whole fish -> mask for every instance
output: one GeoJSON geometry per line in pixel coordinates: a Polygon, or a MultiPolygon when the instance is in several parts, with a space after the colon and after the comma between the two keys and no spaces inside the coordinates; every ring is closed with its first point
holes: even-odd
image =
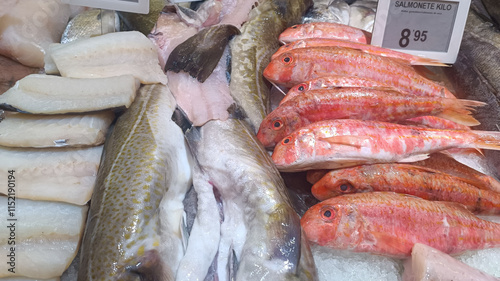
{"type": "Polygon", "coordinates": [[[312,22],[302,24],[294,25],[288,28],[279,35],[279,41],[283,43],[288,43],[302,39],[313,38],[325,38],[338,39],[361,43],[365,44],[369,44],[371,40],[371,34],[363,30],[344,24],[328,22],[312,22]]]}
{"type": "Polygon", "coordinates": [[[272,147],[292,132],[304,126],[317,121],[339,119],[348,119],[371,120],[393,122],[419,116],[436,115],[470,126],[479,124],[471,115],[469,109],[484,104],[480,102],[436,97],[418,97],[384,89],[370,88],[337,88],[330,89],[311,90],[282,104],[268,115],[261,123],[257,136],[265,147],[272,147]]]}
{"type": "Polygon", "coordinates": [[[336,249],[347,249],[359,252],[366,252],[399,258],[408,258],[415,243],[422,243],[449,254],[456,254],[469,250],[489,248],[500,246],[500,224],[480,219],[458,203],[431,201],[412,196],[390,192],[374,192],[350,194],[332,198],[324,201],[310,208],[301,219],[301,224],[309,240],[314,243],[336,249]]]}
{"type": "Polygon", "coordinates": [[[167,86],[157,84],[143,86],[132,106],[118,119],[111,135],[106,142],[101,165],[97,177],[96,187],[92,196],[88,222],[82,244],[78,280],[84,281],[95,280],[173,280],[178,265],[183,253],[180,229],[183,210],[182,199],[191,185],[190,154],[186,148],[182,131],[171,119],[175,106],[175,101],[167,86]]]}
{"type": "Polygon", "coordinates": [[[275,163],[280,171],[300,171],[310,169],[333,169],[364,164],[394,162],[413,162],[429,158],[427,154],[452,148],[460,148],[489,149],[500,150],[500,132],[495,132],[464,130],[440,130],[375,121],[366,121],[350,119],[340,119],[315,122],[293,132],[276,145],[272,157],[275,163]]]}
{"type": "Polygon", "coordinates": [[[266,0],[259,3],[257,7],[251,11],[248,21],[242,26],[240,35],[235,36],[230,43],[231,55],[231,77],[230,88],[231,94],[244,113],[248,118],[249,123],[256,132],[261,122],[270,111],[270,89],[262,74],[263,70],[269,62],[271,55],[279,48],[278,36],[286,27],[299,22],[301,17],[307,9],[312,4],[312,0],[266,0]]]}
{"type": "MultiPolygon", "coordinates": [[[[238,264],[235,280],[316,280],[316,272],[309,247],[301,233],[298,215],[293,209],[283,180],[268,154],[244,121],[232,119],[224,121],[211,121],[202,126],[200,130],[193,129],[187,132],[186,136],[203,172],[207,175],[209,184],[220,193],[224,210],[231,208],[231,212],[224,211],[224,219],[221,225],[221,238],[224,248],[219,247],[219,253],[227,251],[226,247],[232,244],[238,264]],[[239,218],[234,224],[234,218],[239,218]]],[[[227,256],[225,264],[219,265],[224,268],[227,262],[227,256]]]]}
{"type": "Polygon", "coordinates": [[[435,60],[404,53],[393,50],[372,45],[348,41],[348,40],[333,39],[327,38],[308,38],[310,39],[297,40],[284,45],[278,49],[278,51],[271,57],[274,58],[285,52],[295,49],[313,47],[341,47],[357,49],[367,53],[384,57],[388,57],[401,60],[402,63],[413,65],[425,65],[444,66],[446,65],[435,60]]]}
{"type": "MultiPolygon", "coordinates": [[[[289,89],[289,90],[280,102],[281,104],[287,101],[296,96],[311,90],[324,89],[342,87],[366,87],[364,88],[379,87],[390,89],[390,86],[382,82],[369,79],[346,75],[330,75],[327,76],[316,78],[296,85],[289,89]]],[[[395,91],[402,91],[392,87],[392,90],[395,91]]]]}
{"type": "Polygon", "coordinates": [[[292,50],[284,53],[272,60],[262,74],[270,81],[284,86],[291,87],[305,81],[322,76],[333,75],[350,75],[370,79],[381,82],[418,96],[438,96],[451,98],[455,96],[444,87],[418,74],[413,68],[398,61],[390,58],[373,55],[357,50],[341,47],[312,47],[292,50]]]}
{"type": "Polygon", "coordinates": [[[482,190],[461,180],[460,178],[443,173],[436,170],[408,164],[385,163],[387,164],[381,164],[365,165],[330,171],[317,182],[313,186],[311,191],[316,198],[322,201],[332,197],[350,193],[368,192],[375,191],[389,191],[417,196],[424,199],[436,201],[447,201],[460,203],[467,207],[471,212],[485,214],[500,214],[500,193],[487,190],[482,190]]]}

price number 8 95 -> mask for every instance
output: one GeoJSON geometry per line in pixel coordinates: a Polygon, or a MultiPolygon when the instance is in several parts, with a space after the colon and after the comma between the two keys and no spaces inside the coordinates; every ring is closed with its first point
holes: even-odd
{"type": "Polygon", "coordinates": [[[418,30],[413,30],[413,32],[408,29],[406,28],[401,31],[401,38],[399,41],[399,46],[403,48],[407,47],[409,45],[410,41],[410,37],[413,33],[413,41],[418,41],[425,42],[427,38],[427,30],[422,31],[418,30]]]}

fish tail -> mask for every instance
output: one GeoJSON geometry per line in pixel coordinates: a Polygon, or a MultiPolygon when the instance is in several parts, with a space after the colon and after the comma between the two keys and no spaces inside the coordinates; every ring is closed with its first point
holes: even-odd
{"type": "Polygon", "coordinates": [[[474,118],[471,114],[475,107],[483,106],[487,104],[482,102],[469,100],[451,99],[445,99],[445,107],[444,111],[437,116],[439,117],[447,119],[463,125],[470,126],[475,126],[480,124],[480,122],[474,118]]]}
{"type": "Polygon", "coordinates": [[[415,59],[411,60],[411,65],[419,65],[438,66],[446,66],[448,67],[449,65],[440,62],[434,59],[419,57],[415,56],[415,59]]]}
{"type": "Polygon", "coordinates": [[[484,149],[496,150],[500,150],[500,132],[484,131],[477,131],[473,130],[472,133],[476,135],[476,137],[475,144],[477,148],[484,149]]]}

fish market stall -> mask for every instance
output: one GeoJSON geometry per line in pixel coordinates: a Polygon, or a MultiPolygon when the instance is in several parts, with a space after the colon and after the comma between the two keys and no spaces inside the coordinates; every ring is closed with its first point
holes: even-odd
{"type": "MultiPolygon", "coordinates": [[[[80,0],[10,1],[0,2],[0,207],[2,252],[0,280],[322,280],[500,280],[500,114],[498,77],[500,38],[497,8],[493,0],[472,0],[456,62],[450,66],[437,59],[371,45],[377,7],[377,0],[210,0],[183,3],[150,0],[148,14],[135,13],[128,8],[82,7],[80,0]]],[[[140,1],[121,5],[142,5],[140,1]]]]}

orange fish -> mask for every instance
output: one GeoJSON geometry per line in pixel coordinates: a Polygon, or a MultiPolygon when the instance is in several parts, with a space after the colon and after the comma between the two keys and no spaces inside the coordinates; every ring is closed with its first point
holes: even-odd
{"type": "Polygon", "coordinates": [[[316,170],[308,170],[306,174],[306,179],[309,183],[314,185],[317,182],[325,175],[331,170],[322,169],[318,169],[316,170]]]}
{"type": "Polygon", "coordinates": [[[448,202],[430,201],[412,196],[390,192],[373,192],[342,195],[320,202],[309,209],[301,219],[301,224],[308,239],[314,243],[334,249],[346,249],[358,252],[366,252],[399,258],[405,258],[410,256],[412,248],[415,243],[420,243],[430,246],[448,254],[457,254],[468,250],[472,250],[496,247],[500,246],[500,224],[487,221],[478,218],[460,204],[448,202]]]}
{"type": "Polygon", "coordinates": [[[345,40],[321,38],[310,38],[308,39],[294,41],[280,47],[276,53],[271,57],[274,58],[285,52],[298,48],[317,47],[343,47],[357,49],[370,54],[384,57],[388,57],[401,60],[402,63],[413,65],[447,66],[447,65],[432,59],[417,56],[396,51],[389,49],[371,45],[353,42],[345,40]]]}
{"type": "Polygon", "coordinates": [[[389,89],[402,92],[402,91],[388,85],[382,82],[376,81],[370,79],[362,78],[354,76],[336,75],[331,75],[329,76],[321,77],[310,80],[299,84],[292,87],[283,98],[280,102],[280,105],[285,102],[296,96],[306,92],[310,90],[325,89],[341,87],[363,87],[367,88],[378,87],[389,89]]]}
{"type": "Polygon", "coordinates": [[[295,49],[284,53],[273,59],[264,70],[263,75],[270,81],[290,88],[305,81],[324,76],[333,75],[347,75],[370,79],[401,89],[401,92],[410,93],[419,96],[436,96],[454,98],[453,94],[443,86],[424,77],[419,74],[410,66],[400,63],[399,60],[368,54],[358,50],[341,47],[311,47],[307,48],[295,49]]]}
{"type": "Polygon", "coordinates": [[[389,191],[417,196],[424,199],[436,201],[447,201],[461,203],[471,211],[475,213],[488,214],[500,214],[500,193],[487,190],[482,190],[461,180],[460,178],[449,175],[436,170],[414,165],[406,164],[387,163],[381,164],[365,165],[330,171],[312,186],[312,194],[319,200],[325,200],[329,198],[345,194],[352,193],[379,191],[389,191]]]}
{"type": "Polygon", "coordinates": [[[288,43],[299,40],[309,38],[329,38],[346,40],[366,44],[371,42],[371,34],[361,29],[338,23],[324,22],[313,22],[309,23],[295,25],[288,28],[280,34],[279,41],[283,43],[288,43]]]}
{"type": "Polygon", "coordinates": [[[347,119],[374,120],[391,122],[403,120],[419,116],[436,115],[468,125],[479,125],[478,121],[471,116],[469,111],[472,107],[486,105],[482,102],[436,97],[420,97],[378,88],[335,88],[328,89],[311,90],[280,105],[264,118],[260,126],[257,137],[265,147],[272,147],[292,132],[304,126],[317,121],[336,119],[347,119]]]}
{"type": "Polygon", "coordinates": [[[349,119],[339,119],[315,122],[293,132],[276,145],[272,157],[274,162],[280,171],[302,171],[312,169],[334,169],[366,164],[397,162],[413,162],[423,160],[429,157],[427,154],[452,148],[460,148],[489,149],[500,150],[500,132],[494,132],[467,130],[450,130],[432,129],[414,126],[408,126],[377,121],[368,121],[349,119]]]}

